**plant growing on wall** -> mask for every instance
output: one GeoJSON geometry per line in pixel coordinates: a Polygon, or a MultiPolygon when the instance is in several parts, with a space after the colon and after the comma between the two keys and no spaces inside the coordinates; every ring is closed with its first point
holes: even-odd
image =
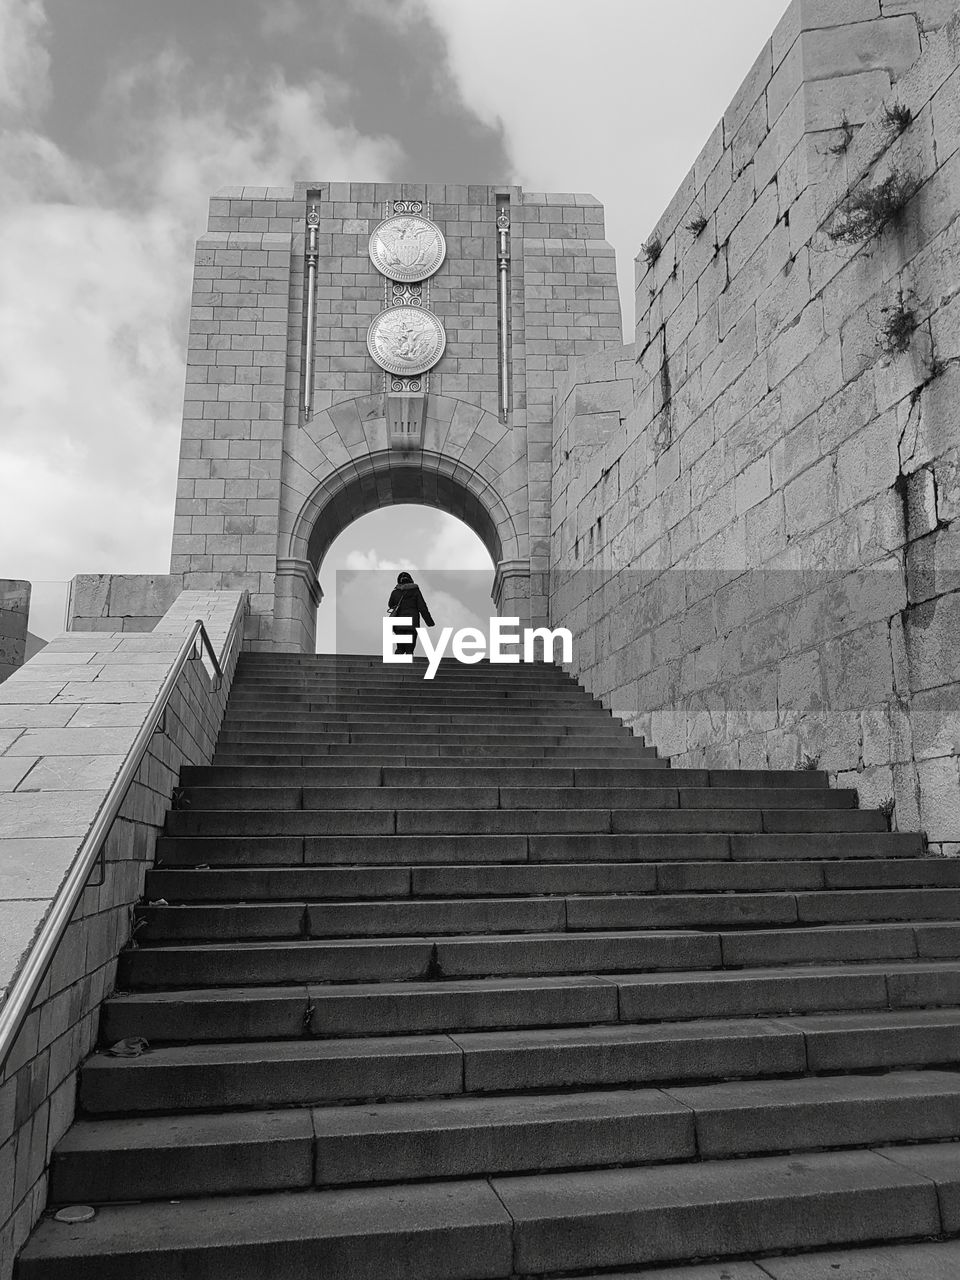
{"type": "Polygon", "coordinates": [[[690,220],[685,225],[685,229],[696,239],[706,228],[708,224],[708,219],[700,209],[696,209],[690,220]]]}
{"type": "Polygon", "coordinates": [[[891,131],[898,135],[904,132],[913,123],[913,114],[909,107],[899,102],[884,106],[883,119],[885,124],[891,131]]]}
{"type": "Polygon", "coordinates": [[[642,251],[646,264],[648,268],[653,266],[661,256],[663,246],[659,235],[654,234],[642,245],[642,251]]]}
{"type": "Polygon", "coordinates": [[[849,245],[868,240],[876,236],[901,213],[917,189],[918,184],[913,178],[899,170],[894,170],[875,186],[862,189],[851,196],[837,209],[833,225],[826,233],[833,243],[849,245]]]}
{"type": "Polygon", "coordinates": [[[838,127],[841,132],[841,136],[836,143],[828,147],[828,152],[833,155],[838,156],[845,154],[849,148],[854,137],[854,129],[850,121],[845,112],[844,112],[839,123],[838,127]]]}
{"type": "Polygon", "coordinates": [[[885,355],[890,356],[903,353],[908,350],[912,336],[918,326],[915,312],[905,304],[903,295],[901,291],[895,306],[883,308],[883,320],[877,336],[877,343],[885,355]]]}

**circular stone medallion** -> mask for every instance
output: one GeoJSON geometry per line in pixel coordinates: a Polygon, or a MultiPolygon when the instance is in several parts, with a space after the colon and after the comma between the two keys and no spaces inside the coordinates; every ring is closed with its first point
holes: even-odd
{"type": "Polygon", "coordinates": [[[446,250],[444,237],[438,226],[428,219],[413,215],[400,215],[384,220],[374,230],[369,241],[369,253],[374,266],[384,275],[390,279],[402,282],[420,281],[434,274],[443,262],[446,250]]]}
{"type": "Polygon", "coordinates": [[[437,363],[444,350],[446,338],[442,324],[433,313],[422,308],[409,306],[395,306],[384,311],[375,317],[368,331],[367,344],[371,355],[379,366],[392,374],[412,376],[424,372],[437,363]]]}

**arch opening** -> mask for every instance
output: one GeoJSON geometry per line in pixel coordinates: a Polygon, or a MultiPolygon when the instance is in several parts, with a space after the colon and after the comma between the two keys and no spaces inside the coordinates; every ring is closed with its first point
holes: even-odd
{"type": "Polygon", "coordinates": [[[318,573],[323,599],[317,613],[317,653],[380,653],[382,648],[382,620],[399,571],[408,571],[419,584],[438,627],[479,627],[486,632],[492,612],[492,593],[495,571],[489,552],[479,536],[460,519],[424,505],[401,504],[384,507],[358,517],[340,533],[328,549],[318,573]]]}
{"type": "Polygon", "coordinates": [[[392,466],[387,470],[354,477],[333,493],[318,513],[307,543],[306,556],[317,571],[334,540],[353,522],[364,515],[387,506],[418,505],[435,508],[459,519],[477,534],[489,553],[494,566],[503,558],[503,540],[494,517],[478,497],[453,476],[427,470],[411,463],[392,466]]]}
{"type": "Polygon", "coordinates": [[[492,596],[497,612],[517,613],[516,601],[524,596],[529,563],[521,560],[521,540],[512,515],[501,497],[478,471],[455,459],[422,449],[411,455],[388,449],[356,458],[319,482],[300,509],[290,533],[288,558],[278,560],[276,586],[278,638],[304,651],[314,650],[318,607],[324,595],[319,583],[319,569],[337,538],[361,517],[387,507],[418,506],[442,511],[460,521],[477,536],[491,559],[494,570],[492,596]]]}

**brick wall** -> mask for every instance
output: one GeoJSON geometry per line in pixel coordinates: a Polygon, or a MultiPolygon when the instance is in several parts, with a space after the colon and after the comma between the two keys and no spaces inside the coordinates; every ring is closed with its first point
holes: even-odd
{"type": "Polygon", "coordinates": [[[72,633],[59,636],[0,688],[0,969],[5,989],[15,974],[195,618],[203,617],[215,649],[221,656],[227,678],[216,690],[201,662],[188,662],[169,703],[164,732],[154,736],[104,845],[103,884],[92,875],[0,1077],[0,1280],[9,1280],[14,1257],[46,1204],[46,1171],[52,1151],[73,1118],[77,1067],[97,1041],[100,1003],[114,986],[117,953],[130,937],[132,915],[182,765],[210,762],[239,648],[240,632],[227,652],[225,646],[234,614],[246,604],[240,594],[185,592],[151,634],[72,633]]]}
{"type": "MultiPolygon", "coordinates": [[[[575,626],[584,681],[677,762],[789,767],[815,759],[869,803],[893,802],[895,826],[925,829],[936,848],[960,853],[958,512],[960,508],[960,302],[960,17],[938,31],[950,6],[809,0],[791,6],[639,257],[633,402],[620,427],[608,419],[605,442],[554,453],[551,619],[575,626]],[[913,194],[880,231],[849,244],[838,238],[858,194],[881,191],[892,174],[913,194]]],[[[583,365],[558,411],[554,440],[572,440],[567,405],[610,377],[583,365]]]]}

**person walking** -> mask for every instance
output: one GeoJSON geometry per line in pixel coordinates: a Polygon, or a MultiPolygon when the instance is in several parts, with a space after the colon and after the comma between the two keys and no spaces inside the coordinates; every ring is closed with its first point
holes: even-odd
{"type": "Polygon", "coordinates": [[[388,611],[393,618],[409,620],[409,626],[396,627],[394,632],[398,641],[395,651],[398,654],[413,654],[416,644],[418,628],[421,624],[421,620],[429,627],[435,626],[434,621],[421,591],[409,572],[399,572],[396,585],[390,595],[388,602],[388,611]]]}

